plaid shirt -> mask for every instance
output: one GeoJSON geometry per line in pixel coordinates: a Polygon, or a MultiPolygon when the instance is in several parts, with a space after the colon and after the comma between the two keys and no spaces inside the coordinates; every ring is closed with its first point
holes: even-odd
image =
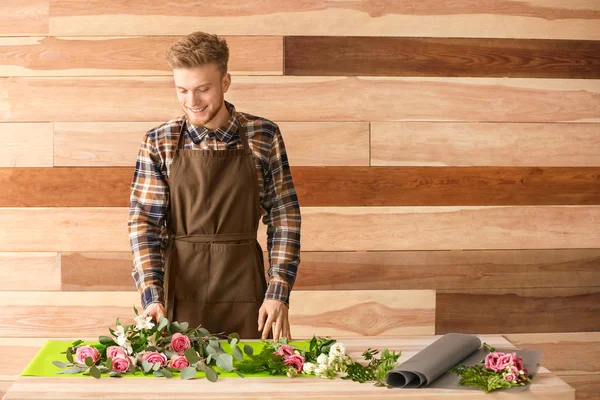
{"type": "MultiPolygon", "coordinates": [[[[269,278],[265,299],[275,299],[289,305],[289,295],[295,280],[300,258],[300,235],[301,217],[299,204],[290,171],[284,143],[278,125],[266,119],[236,111],[234,105],[225,101],[231,116],[226,124],[214,132],[202,126],[197,127],[189,124],[184,139],[184,149],[222,149],[242,148],[240,133],[248,135],[258,177],[263,223],[267,225],[267,248],[269,264],[268,274],[269,278]]],[[[153,128],[144,135],[137,159],[131,189],[128,222],[129,236],[133,259],[132,277],[139,292],[144,309],[153,302],[164,303],[164,252],[168,235],[166,224],[166,214],[169,207],[169,179],[170,169],[181,125],[188,118],[184,115],[153,128]]]]}

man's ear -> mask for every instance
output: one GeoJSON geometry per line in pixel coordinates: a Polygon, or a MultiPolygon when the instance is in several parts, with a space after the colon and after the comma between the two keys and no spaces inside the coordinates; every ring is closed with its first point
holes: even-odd
{"type": "Polygon", "coordinates": [[[231,84],[231,77],[230,73],[226,73],[224,77],[223,78],[222,85],[223,83],[223,91],[225,94],[229,88],[231,84]]]}

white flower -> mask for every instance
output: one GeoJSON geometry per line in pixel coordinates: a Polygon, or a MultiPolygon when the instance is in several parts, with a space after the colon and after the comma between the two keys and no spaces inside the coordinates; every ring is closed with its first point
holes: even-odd
{"type": "Polygon", "coordinates": [[[330,348],[329,355],[332,356],[332,355],[339,356],[344,356],[346,353],[346,349],[344,344],[340,342],[335,342],[330,348]]]}
{"type": "Polygon", "coordinates": [[[319,366],[326,366],[328,363],[328,357],[326,354],[322,353],[318,356],[317,360],[317,364],[318,362],[319,366]]]}
{"type": "Polygon", "coordinates": [[[122,325],[117,325],[115,332],[117,335],[118,336],[124,336],[125,334],[125,333],[124,329],[122,325]]]}
{"type": "Polygon", "coordinates": [[[314,364],[310,362],[305,362],[303,366],[303,372],[306,374],[310,374],[314,373],[317,366],[314,364]]]}
{"type": "Polygon", "coordinates": [[[140,330],[143,329],[151,329],[154,325],[152,321],[152,316],[146,316],[142,314],[138,315],[135,319],[136,325],[136,329],[140,330]]]}

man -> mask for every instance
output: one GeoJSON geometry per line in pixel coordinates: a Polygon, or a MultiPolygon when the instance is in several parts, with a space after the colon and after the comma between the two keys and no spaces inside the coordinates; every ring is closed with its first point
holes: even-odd
{"type": "Polygon", "coordinates": [[[229,52],[226,41],[216,35],[195,32],[171,45],[167,53],[167,60],[172,69],[177,96],[185,115],[155,127],[145,134],[138,155],[131,190],[128,226],[133,258],[132,276],[141,296],[144,313],[157,321],[163,315],[171,320],[186,321],[195,327],[201,325],[213,333],[238,332],[242,338],[291,338],[288,316],[289,298],[300,260],[300,210],[279,126],[269,120],[239,111],[223,98],[231,83],[231,76],[227,71],[229,52]],[[268,282],[265,278],[262,249],[256,237],[260,217],[267,226],[268,282]]]}

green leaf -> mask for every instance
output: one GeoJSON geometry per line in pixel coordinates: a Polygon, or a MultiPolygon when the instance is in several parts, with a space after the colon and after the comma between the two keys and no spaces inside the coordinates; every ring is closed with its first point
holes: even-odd
{"type": "Polygon", "coordinates": [[[142,363],[143,371],[146,373],[150,372],[151,369],[152,371],[153,366],[148,361],[144,360],[142,363]]]}
{"type": "Polygon", "coordinates": [[[187,367],[181,370],[181,379],[185,379],[187,380],[192,379],[196,377],[196,368],[192,367],[187,367]]]}
{"type": "Polygon", "coordinates": [[[56,361],[52,361],[53,364],[59,368],[64,368],[68,367],[72,365],[72,363],[56,361]]]}
{"type": "Polygon", "coordinates": [[[137,316],[139,316],[139,314],[137,309],[134,304],[133,308],[136,315],[137,316]]]}
{"type": "Polygon", "coordinates": [[[211,353],[210,355],[209,353],[205,360],[206,364],[210,364],[211,360],[212,362],[213,356],[214,353],[211,353]]]}
{"type": "Polygon", "coordinates": [[[73,341],[72,346],[74,346],[74,347],[79,345],[85,342],[82,340],[78,340],[74,342],[73,341]]]}
{"type": "Polygon", "coordinates": [[[206,372],[206,377],[209,381],[214,382],[216,382],[218,377],[216,372],[212,367],[208,366],[206,369],[205,374],[206,372]]]}
{"type": "Polygon", "coordinates": [[[190,364],[194,364],[199,361],[199,359],[194,348],[189,348],[185,350],[184,354],[187,360],[190,364]]]}
{"type": "Polygon", "coordinates": [[[82,372],[85,371],[86,368],[75,366],[61,372],[68,374],[77,374],[82,372]]]}
{"type": "Polygon", "coordinates": [[[243,358],[243,353],[239,346],[235,346],[233,353],[233,356],[238,360],[242,360],[243,358]]]}
{"type": "Polygon", "coordinates": [[[69,351],[67,351],[66,356],[69,362],[72,363],[74,362],[72,353],[69,351]]]}
{"type": "Polygon", "coordinates": [[[85,358],[85,362],[86,366],[90,367],[94,365],[94,363],[92,357],[89,357],[89,356],[85,358]]]}
{"type": "Polygon", "coordinates": [[[237,344],[238,343],[238,339],[237,338],[233,338],[233,339],[230,340],[232,341],[229,341],[230,348],[234,348],[237,344]]]}
{"type": "Polygon", "coordinates": [[[233,358],[231,354],[225,354],[219,354],[217,360],[216,358],[216,362],[217,366],[227,371],[232,371],[233,369],[233,358]]]}
{"type": "Polygon", "coordinates": [[[189,326],[189,323],[187,322],[181,322],[179,325],[179,327],[182,333],[183,333],[188,330],[189,326]]]}
{"type": "Polygon", "coordinates": [[[91,376],[92,376],[97,379],[99,379],[101,378],[101,374],[97,367],[96,366],[92,366],[89,371],[91,376]]]}
{"type": "Polygon", "coordinates": [[[104,345],[108,346],[117,345],[113,338],[106,336],[99,336],[99,342],[104,345]]]}
{"type": "Polygon", "coordinates": [[[207,329],[203,328],[198,328],[198,333],[200,338],[206,337],[211,335],[209,331],[207,329]]]}
{"type": "Polygon", "coordinates": [[[252,356],[254,352],[254,350],[252,346],[246,344],[245,346],[244,344],[244,353],[249,356],[252,356]]]}
{"type": "Polygon", "coordinates": [[[235,338],[236,340],[236,342],[240,340],[240,337],[238,333],[237,333],[234,332],[229,335],[228,334],[228,339],[227,339],[229,344],[233,347],[236,344],[231,345],[232,342],[235,338]]]}
{"type": "Polygon", "coordinates": [[[116,324],[117,326],[121,325],[120,320],[119,322],[119,318],[116,319],[116,324]]]}
{"type": "Polygon", "coordinates": [[[157,329],[159,331],[163,330],[168,324],[169,320],[162,316],[161,316],[159,320],[159,321],[157,329]]]}
{"type": "Polygon", "coordinates": [[[244,378],[244,376],[239,370],[235,369],[234,372],[239,376],[242,378],[244,378]]]}
{"type": "Polygon", "coordinates": [[[167,378],[171,378],[172,377],[172,373],[167,369],[165,368],[163,368],[159,370],[163,373],[162,374],[167,378]]]}
{"type": "Polygon", "coordinates": [[[155,370],[154,372],[153,370],[153,375],[157,377],[163,377],[163,375],[161,371],[159,370],[155,370]]]}
{"type": "Polygon", "coordinates": [[[178,354],[178,353],[174,351],[169,349],[165,349],[164,352],[168,359],[171,359],[174,355],[178,354]]]}
{"type": "Polygon", "coordinates": [[[157,362],[153,364],[152,368],[154,371],[158,371],[161,367],[161,366],[160,362],[157,362]]]}
{"type": "Polygon", "coordinates": [[[112,372],[112,358],[110,357],[108,358],[107,359],[105,363],[106,368],[107,366],[108,372],[112,372]]]}

